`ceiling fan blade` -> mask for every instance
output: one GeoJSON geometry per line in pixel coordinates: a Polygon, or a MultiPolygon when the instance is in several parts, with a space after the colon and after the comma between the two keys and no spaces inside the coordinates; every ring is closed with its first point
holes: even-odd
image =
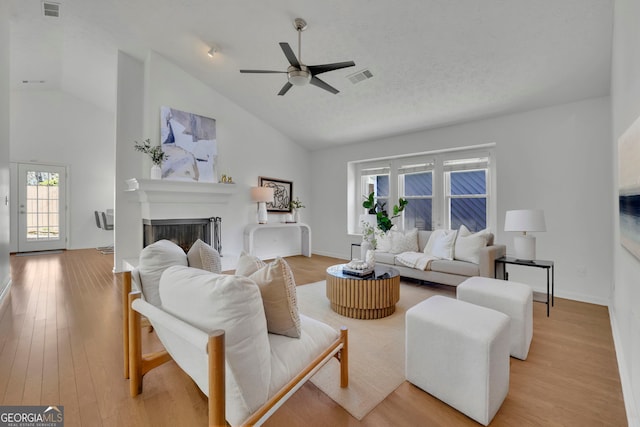
{"type": "Polygon", "coordinates": [[[309,71],[311,71],[312,75],[315,75],[331,71],[354,66],[356,64],[352,61],[347,61],[343,62],[327,64],[308,66],[309,71]]]}
{"type": "Polygon", "coordinates": [[[322,80],[314,76],[310,79],[310,84],[326,90],[334,94],[340,93],[339,92],[339,91],[333,87],[322,80]]]}
{"type": "Polygon", "coordinates": [[[280,96],[282,96],[286,94],[289,89],[293,86],[291,83],[287,82],[282,88],[278,94],[280,96]]]}
{"type": "Polygon", "coordinates": [[[266,70],[239,70],[241,74],[242,73],[284,73],[286,74],[288,72],[284,71],[280,71],[266,70]]]}
{"type": "Polygon", "coordinates": [[[300,64],[289,44],[285,42],[280,42],[279,44],[290,64],[298,68],[300,68],[300,64]]]}

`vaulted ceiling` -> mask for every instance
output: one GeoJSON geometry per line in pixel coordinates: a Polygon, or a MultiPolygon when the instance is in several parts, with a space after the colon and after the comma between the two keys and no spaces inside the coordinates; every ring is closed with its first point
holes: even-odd
{"type": "Polygon", "coordinates": [[[156,51],[303,146],[313,149],[377,138],[609,94],[613,0],[405,0],[394,2],[383,0],[235,0],[60,0],[60,18],[43,17],[41,0],[12,0],[11,34],[11,81],[13,90],[61,89],[112,112],[115,108],[116,56],[119,49],[144,60],[148,48],[156,51]],[[341,91],[336,96],[314,86],[294,87],[284,96],[276,96],[286,81],[286,74],[240,74],[239,69],[286,70],[288,63],[278,43],[287,41],[297,54],[297,35],[292,22],[297,16],[305,19],[309,26],[302,34],[302,62],[311,65],[353,60],[357,66],[323,74],[320,78],[341,91]],[[354,84],[346,76],[368,69],[374,77],[354,84]],[[206,53],[214,43],[220,49],[211,59],[206,53]]]}

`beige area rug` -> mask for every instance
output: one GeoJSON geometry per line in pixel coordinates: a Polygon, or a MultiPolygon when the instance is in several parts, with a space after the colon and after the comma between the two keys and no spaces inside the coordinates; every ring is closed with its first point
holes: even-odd
{"type": "Polygon", "coordinates": [[[297,290],[298,304],[301,313],[326,323],[338,329],[342,326],[347,326],[349,330],[349,387],[344,389],[339,387],[339,363],[330,362],[310,379],[316,386],[356,418],[360,420],[399,386],[405,379],[405,312],[411,307],[433,295],[440,294],[455,297],[455,288],[440,288],[410,283],[401,283],[400,298],[394,314],[383,319],[369,320],[359,320],[342,316],[331,310],[330,304],[325,294],[325,281],[299,286],[297,290]]]}

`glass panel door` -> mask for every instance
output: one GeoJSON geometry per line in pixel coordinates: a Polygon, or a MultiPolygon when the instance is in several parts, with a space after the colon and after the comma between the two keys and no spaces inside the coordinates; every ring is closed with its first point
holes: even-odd
{"type": "Polygon", "coordinates": [[[62,249],[66,248],[66,230],[65,205],[66,171],[65,167],[31,164],[18,164],[19,205],[18,216],[18,252],[25,252],[62,249]]]}

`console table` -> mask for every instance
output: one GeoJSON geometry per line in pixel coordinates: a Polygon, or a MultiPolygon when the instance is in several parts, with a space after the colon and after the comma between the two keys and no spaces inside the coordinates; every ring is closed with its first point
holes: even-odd
{"type": "Polygon", "coordinates": [[[256,223],[247,225],[244,230],[244,248],[247,253],[252,254],[254,246],[254,235],[256,231],[270,229],[277,229],[296,228],[300,229],[301,239],[301,251],[303,256],[311,257],[311,231],[309,225],[302,223],[276,223],[258,224],[256,223]]]}
{"type": "Polygon", "coordinates": [[[503,264],[504,268],[504,279],[508,281],[508,273],[505,266],[508,264],[531,267],[542,268],[546,270],[547,278],[547,294],[546,298],[547,312],[547,317],[549,317],[550,307],[554,305],[554,261],[536,260],[522,260],[512,257],[503,257],[495,259],[495,276],[497,279],[498,269],[498,264],[503,264]],[[550,292],[550,284],[551,286],[551,294],[550,292]],[[550,272],[551,274],[551,282],[550,279],[550,272]],[[552,299],[550,301],[550,294],[552,299]]]}

